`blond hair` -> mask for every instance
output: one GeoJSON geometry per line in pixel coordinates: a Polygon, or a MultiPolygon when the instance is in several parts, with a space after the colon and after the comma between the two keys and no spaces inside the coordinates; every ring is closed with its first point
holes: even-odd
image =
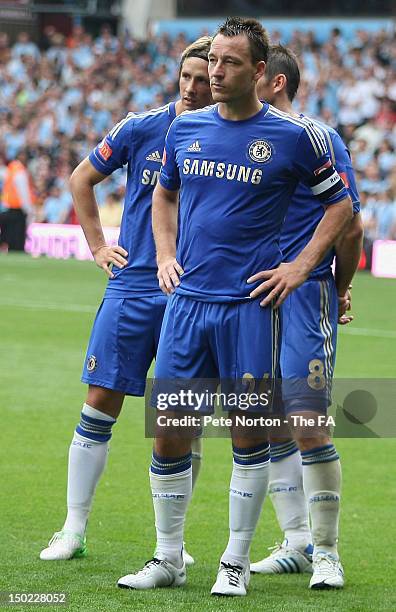
{"type": "Polygon", "coordinates": [[[198,39],[189,45],[183,52],[181,56],[179,70],[180,73],[186,59],[192,57],[196,57],[208,61],[208,56],[210,48],[212,41],[212,37],[207,36],[203,36],[198,39]]]}

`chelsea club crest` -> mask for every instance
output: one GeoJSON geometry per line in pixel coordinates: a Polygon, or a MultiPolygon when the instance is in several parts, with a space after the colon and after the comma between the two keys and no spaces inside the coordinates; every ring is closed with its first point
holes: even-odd
{"type": "Polygon", "coordinates": [[[93,372],[97,367],[97,360],[96,356],[92,355],[90,355],[87,360],[87,368],[88,372],[93,372]]]}
{"type": "Polygon", "coordinates": [[[269,161],[272,155],[272,148],[271,144],[267,141],[263,140],[258,140],[251,143],[248,148],[248,152],[249,158],[253,161],[257,163],[264,163],[269,161]]]}

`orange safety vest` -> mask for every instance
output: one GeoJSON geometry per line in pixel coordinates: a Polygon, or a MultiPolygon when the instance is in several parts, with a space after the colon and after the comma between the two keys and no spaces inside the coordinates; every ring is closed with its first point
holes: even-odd
{"type": "Polygon", "coordinates": [[[17,209],[23,208],[26,203],[21,200],[20,195],[16,186],[15,179],[19,173],[23,173],[27,174],[29,189],[30,201],[33,205],[35,202],[35,194],[30,176],[24,165],[19,160],[14,160],[8,164],[4,182],[1,200],[3,204],[6,208],[17,209]]]}

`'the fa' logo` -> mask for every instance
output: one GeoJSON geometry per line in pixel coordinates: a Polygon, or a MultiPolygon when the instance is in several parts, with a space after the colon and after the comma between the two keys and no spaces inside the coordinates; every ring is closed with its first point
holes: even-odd
{"type": "Polygon", "coordinates": [[[270,143],[264,140],[257,140],[249,145],[248,153],[251,160],[258,163],[263,163],[269,161],[272,155],[272,148],[270,143]]]}
{"type": "Polygon", "coordinates": [[[90,355],[88,358],[87,363],[87,368],[88,372],[93,372],[97,367],[97,359],[94,355],[90,355]]]}

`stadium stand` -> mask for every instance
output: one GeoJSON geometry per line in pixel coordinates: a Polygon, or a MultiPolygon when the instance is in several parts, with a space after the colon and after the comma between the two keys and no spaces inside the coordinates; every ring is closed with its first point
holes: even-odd
{"type": "MultiPolygon", "coordinates": [[[[68,185],[70,173],[80,160],[88,154],[110,127],[129,111],[140,111],[167,103],[175,97],[179,55],[188,42],[183,33],[174,38],[164,33],[139,41],[127,35],[116,38],[108,27],[103,26],[98,37],[94,38],[80,25],[75,25],[68,38],[49,26],[40,48],[22,31],[12,45],[6,33],[0,33],[0,188],[8,165],[21,151],[26,153],[36,195],[36,203],[30,215],[30,220],[53,222],[75,222],[68,185]]],[[[357,173],[367,240],[396,238],[396,52],[393,33],[384,29],[374,32],[358,30],[351,39],[335,27],[325,41],[319,42],[312,31],[294,31],[288,43],[299,56],[302,70],[302,80],[296,107],[302,112],[321,119],[337,128],[351,148],[357,173]]],[[[108,197],[123,200],[125,176],[120,170],[98,186],[97,195],[99,204],[104,205],[108,197]]],[[[277,42],[280,36],[279,32],[272,31],[272,41],[277,42]]]]}

